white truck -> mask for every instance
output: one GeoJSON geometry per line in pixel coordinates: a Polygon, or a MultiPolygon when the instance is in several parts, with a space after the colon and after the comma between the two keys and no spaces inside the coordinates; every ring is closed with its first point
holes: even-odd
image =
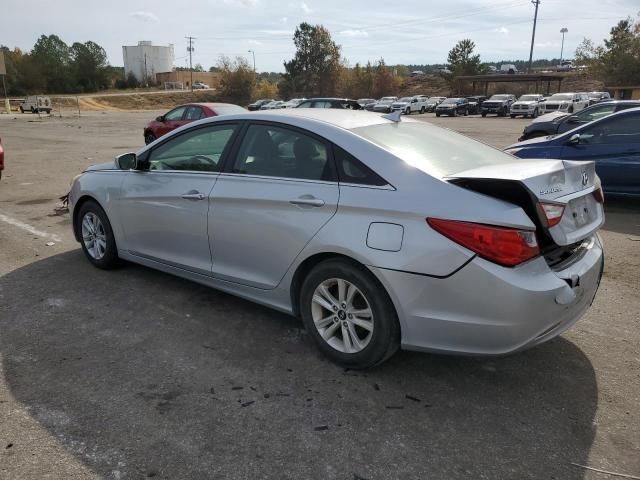
{"type": "Polygon", "coordinates": [[[408,115],[414,112],[425,113],[427,106],[427,98],[424,94],[411,97],[403,97],[396,101],[392,103],[391,107],[391,111],[400,111],[403,113],[408,115]]]}
{"type": "Polygon", "coordinates": [[[44,112],[48,114],[52,111],[52,104],[50,98],[47,96],[27,96],[24,101],[20,104],[19,109],[21,113],[28,111],[32,113],[44,112]]]}

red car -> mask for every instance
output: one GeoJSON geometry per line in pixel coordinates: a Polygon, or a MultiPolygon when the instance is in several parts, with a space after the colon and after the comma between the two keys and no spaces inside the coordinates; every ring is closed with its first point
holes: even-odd
{"type": "Polygon", "coordinates": [[[224,103],[191,103],[176,107],[165,114],[159,116],[154,120],[148,123],[144,129],[144,134],[145,144],[149,144],[167,133],[185,124],[204,118],[217,116],[221,115],[246,112],[246,109],[237,105],[224,103]]]}
{"type": "Polygon", "coordinates": [[[0,179],[2,176],[2,172],[4,168],[4,151],[2,145],[1,138],[0,140],[0,179]]]}

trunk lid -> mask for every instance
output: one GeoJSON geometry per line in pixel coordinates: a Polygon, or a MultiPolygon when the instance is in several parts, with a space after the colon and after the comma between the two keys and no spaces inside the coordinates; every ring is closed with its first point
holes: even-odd
{"type": "Polygon", "coordinates": [[[536,225],[541,246],[549,248],[573,245],[593,235],[604,224],[604,212],[602,204],[597,200],[594,191],[600,189],[600,182],[595,172],[595,163],[561,160],[535,160],[521,161],[517,160],[512,163],[480,167],[450,175],[444,180],[459,186],[516,204],[522,208],[536,225]],[[540,202],[560,204],[565,207],[559,224],[549,227],[539,205],[540,202]]]}

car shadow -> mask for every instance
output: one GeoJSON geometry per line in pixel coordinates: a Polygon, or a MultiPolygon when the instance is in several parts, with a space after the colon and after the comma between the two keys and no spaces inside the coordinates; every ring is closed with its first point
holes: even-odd
{"type": "Polygon", "coordinates": [[[640,198],[630,198],[606,196],[605,201],[605,225],[602,229],[619,233],[640,236],[640,198]]]}
{"type": "Polygon", "coordinates": [[[70,452],[104,478],[319,478],[323,479],[456,478],[580,479],[584,473],[570,463],[586,464],[595,433],[594,421],[598,391],[592,364],[577,346],[562,338],[517,355],[487,359],[401,352],[384,364],[366,371],[344,370],[321,358],[296,319],[172,276],[130,264],[109,272],[94,269],[77,249],[27,265],[0,278],[0,353],[11,394],[70,452]]]}

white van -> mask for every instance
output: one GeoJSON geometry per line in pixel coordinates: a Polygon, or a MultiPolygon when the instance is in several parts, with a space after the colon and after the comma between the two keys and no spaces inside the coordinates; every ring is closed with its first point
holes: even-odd
{"type": "Polygon", "coordinates": [[[47,114],[51,112],[52,108],[52,104],[50,98],[47,96],[27,96],[24,101],[20,104],[19,108],[21,113],[23,113],[26,111],[30,111],[31,113],[46,112],[47,114]]]}

